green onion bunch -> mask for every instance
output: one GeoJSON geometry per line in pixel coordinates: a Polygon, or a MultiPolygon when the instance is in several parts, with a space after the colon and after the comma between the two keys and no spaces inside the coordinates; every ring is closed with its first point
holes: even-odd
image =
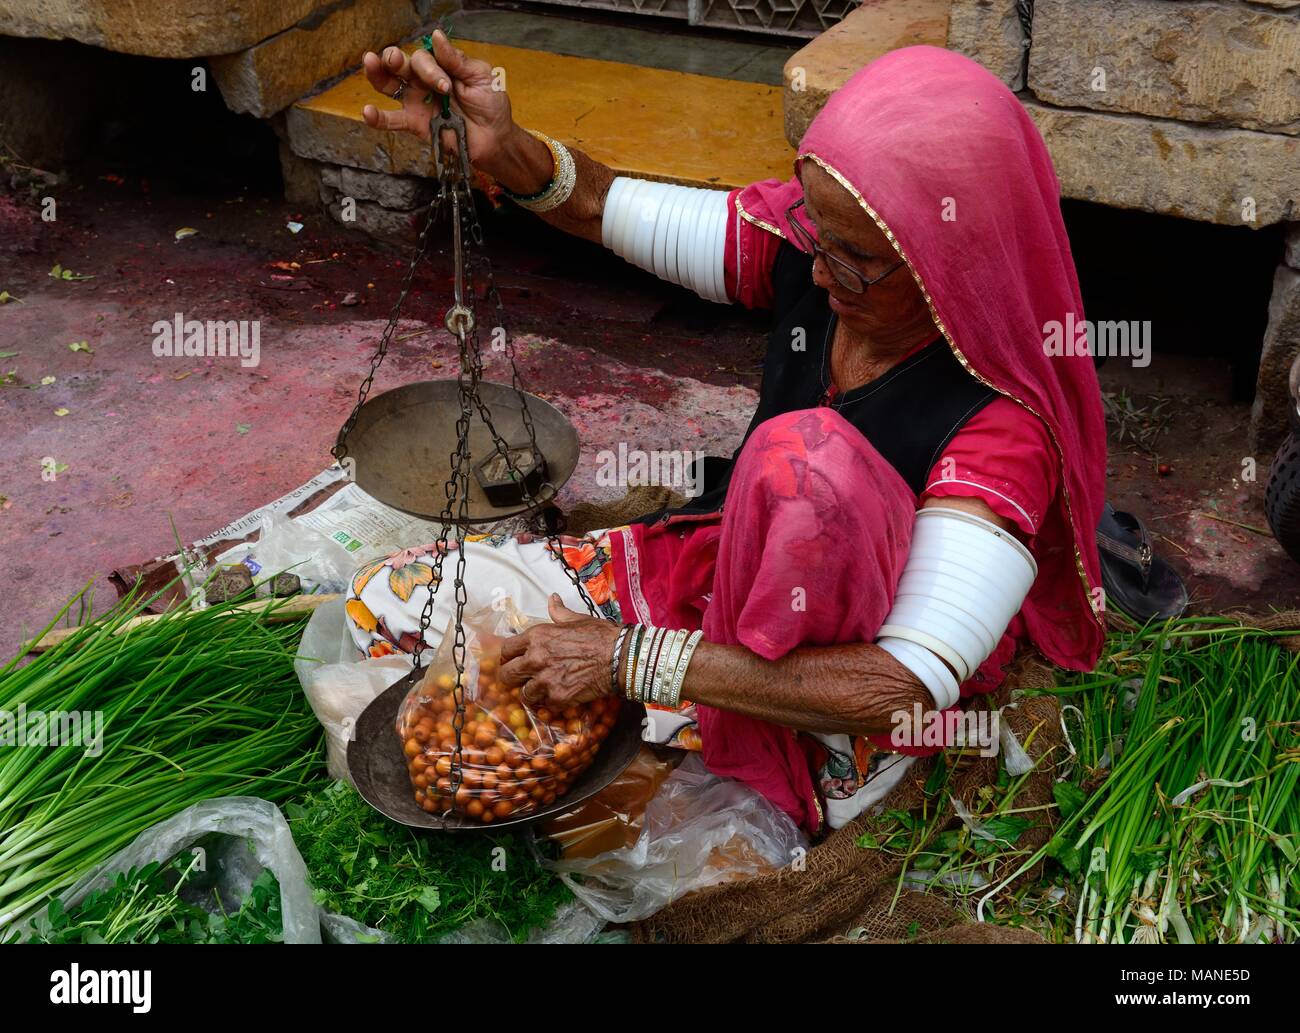
{"type": "Polygon", "coordinates": [[[1300,657],[1281,649],[1273,639],[1296,632],[1266,632],[1218,618],[1195,618],[1116,636],[1095,672],[1073,677],[1058,687],[1073,756],[1055,793],[1063,820],[1050,843],[1019,868],[1023,872],[1044,853],[1055,858],[1075,882],[1073,939],[1079,942],[1288,942],[1300,939],[1300,657]]]}
{"type": "Polygon", "coordinates": [[[103,739],[94,750],[80,742],[57,745],[0,745],[0,928],[42,905],[146,829],[198,801],[222,795],[249,795],[280,802],[319,777],[323,766],[321,731],[300,689],[292,663],[305,620],[273,621],[275,605],[245,611],[223,603],[198,612],[179,611],[127,629],[128,622],[143,611],[148,601],[130,597],[27,664],[21,654],[0,669],[0,710],[15,718],[19,712],[97,712],[103,716],[103,739]]]}

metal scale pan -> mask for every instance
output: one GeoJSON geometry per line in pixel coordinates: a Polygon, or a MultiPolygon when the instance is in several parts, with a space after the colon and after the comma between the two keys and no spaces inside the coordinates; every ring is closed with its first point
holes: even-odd
{"type": "MultiPolygon", "coordinates": [[[[348,457],[355,462],[355,482],[365,493],[398,510],[427,519],[438,519],[445,508],[449,461],[457,446],[457,422],[460,412],[456,379],[412,383],[374,396],[363,405],[347,441],[348,457]]],[[[576,468],[580,448],[577,432],[560,411],[540,397],[526,395],[535,430],[537,450],[546,461],[547,483],[536,495],[543,505],[551,501],[576,468]]],[[[496,429],[506,443],[513,446],[528,442],[518,395],[510,385],[481,380],[477,389],[496,429]]],[[[471,473],[467,524],[486,524],[536,510],[525,501],[506,506],[493,505],[471,473]]],[[[491,436],[476,407],[472,413],[469,432],[471,467],[496,453],[491,436]]]]}
{"type": "Polygon", "coordinates": [[[409,689],[424,677],[425,671],[418,670],[401,679],[366,706],[359,718],[347,748],[348,771],[360,795],[373,807],[393,821],[409,827],[452,831],[495,830],[518,827],[571,811],[612,783],[630,764],[640,749],[645,711],[644,705],[625,700],[614,725],[589,767],[573,782],[568,793],[553,803],[527,814],[495,821],[488,825],[452,813],[445,815],[427,813],[415,802],[406,759],[396,729],[398,711],[409,689]]]}

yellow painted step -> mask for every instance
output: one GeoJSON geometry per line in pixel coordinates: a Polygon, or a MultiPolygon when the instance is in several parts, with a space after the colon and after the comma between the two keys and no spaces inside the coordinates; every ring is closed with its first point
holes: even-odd
{"type": "MultiPolygon", "coordinates": [[[[471,41],[457,41],[466,52],[504,70],[516,121],[580,149],[622,174],[698,186],[731,188],[772,177],[787,178],[795,155],[783,132],[782,89],[778,87],[471,41]]],[[[320,94],[295,104],[288,113],[289,145],[300,156],[387,173],[425,175],[431,170],[427,147],[409,135],[369,129],[359,114],[366,102],[395,109],[398,104],[375,93],[360,71],[320,94]]]]}

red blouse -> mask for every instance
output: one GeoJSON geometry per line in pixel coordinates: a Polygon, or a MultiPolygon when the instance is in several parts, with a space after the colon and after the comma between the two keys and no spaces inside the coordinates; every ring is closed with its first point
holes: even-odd
{"type": "MultiPolygon", "coordinates": [[[[980,499],[999,516],[1013,523],[1032,555],[1040,525],[1056,493],[1059,478],[1054,446],[1046,426],[1038,417],[1008,397],[998,397],[974,416],[956,433],[933,468],[918,501],[918,508],[931,499],[958,496],[980,499]]],[[[772,269],[782,238],[743,219],[736,206],[737,190],[728,197],[730,209],[724,253],[724,278],[729,297],[749,308],[764,308],[773,304],[772,269]]],[[[962,695],[990,691],[1000,684],[1004,666],[1014,654],[1017,641],[1026,637],[1022,619],[1017,615],[991,657],[962,688],[962,695]]]]}

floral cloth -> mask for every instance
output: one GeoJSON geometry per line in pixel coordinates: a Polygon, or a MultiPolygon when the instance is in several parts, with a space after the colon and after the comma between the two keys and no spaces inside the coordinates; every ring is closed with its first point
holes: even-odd
{"type": "MultiPolygon", "coordinates": [[[[375,657],[398,653],[412,654],[417,648],[421,616],[434,575],[435,543],[404,549],[382,561],[359,569],[351,580],[345,606],[351,638],[363,657],[375,657]]],[[[545,616],[549,594],[557,592],[568,609],[586,613],[586,605],[556,558],[551,544],[543,535],[470,535],[465,538],[467,614],[509,597],[525,615],[545,616]]],[[[615,585],[610,536],[625,529],[616,528],[582,537],[557,535],[564,564],[575,572],[600,616],[621,624],[623,617],[615,585]]],[[[649,706],[643,738],[647,741],[697,750],[701,748],[694,706],[688,703],[677,709],[649,706]]],[[[426,648],[436,649],[454,616],[454,592],[434,586],[434,610],[425,637],[426,648]]],[[[443,581],[454,579],[455,555],[444,558],[443,581]]]]}

